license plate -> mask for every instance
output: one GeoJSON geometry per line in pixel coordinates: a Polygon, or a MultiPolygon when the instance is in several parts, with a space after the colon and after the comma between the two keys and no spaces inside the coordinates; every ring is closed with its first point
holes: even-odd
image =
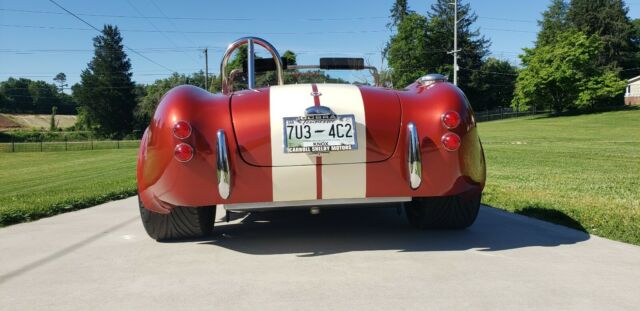
{"type": "Polygon", "coordinates": [[[328,116],[325,115],[321,116],[297,117],[284,117],[284,140],[285,144],[284,148],[286,153],[309,153],[353,150],[357,149],[357,139],[354,115],[336,115],[328,116]]]}

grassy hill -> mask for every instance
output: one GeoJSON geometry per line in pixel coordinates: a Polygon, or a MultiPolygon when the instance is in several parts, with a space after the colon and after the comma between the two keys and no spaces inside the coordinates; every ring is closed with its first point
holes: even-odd
{"type": "MultiPolygon", "coordinates": [[[[5,129],[14,129],[19,128],[28,129],[32,128],[37,129],[49,129],[50,125],[50,115],[42,114],[0,114],[0,130],[5,129]]],[[[67,128],[73,126],[76,122],[78,116],[72,115],[57,115],[56,120],[57,126],[61,128],[67,128]]]]}
{"type": "Polygon", "coordinates": [[[633,110],[564,117],[514,119],[494,122],[480,123],[479,128],[486,154],[488,170],[487,188],[483,200],[486,204],[581,229],[600,236],[640,245],[640,110],[633,110]]]}

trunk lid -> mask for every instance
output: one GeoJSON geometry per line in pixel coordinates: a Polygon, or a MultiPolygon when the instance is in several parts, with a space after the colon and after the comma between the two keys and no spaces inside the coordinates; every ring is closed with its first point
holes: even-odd
{"type": "Polygon", "coordinates": [[[257,166],[288,166],[315,165],[319,160],[323,164],[345,164],[383,161],[389,158],[395,151],[401,122],[401,109],[399,100],[394,90],[342,84],[300,84],[296,85],[273,86],[255,91],[251,90],[234,93],[231,102],[231,111],[236,140],[243,160],[249,164],[257,166]],[[336,115],[353,115],[355,120],[355,137],[358,149],[345,151],[334,151],[320,154],[321,160],[317,159],[320,155],[305,153],[285,153],[285,143],[284,118],[305,116],[305,109],[318,105],[329,107],[336,115]]]}

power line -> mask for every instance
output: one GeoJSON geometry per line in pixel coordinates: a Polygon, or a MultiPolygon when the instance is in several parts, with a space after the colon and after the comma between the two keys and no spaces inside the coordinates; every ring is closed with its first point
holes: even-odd
{"type": "MultiPolygon", "coordinates": [[[[55,1],[53,0],[49,0],[49,1],[63,10],[74,17],[90,27],[99,32],[102,33],[99,29],[91,24],[72,12],[62,6],[55,1]]],[[[175,72],[173,70],[155,61],[133,49],[123,44],[124,47],[134,53],[154,64],[167,70],[171,72],[175,72]]]]}
{"type": "MultiPolygon", "coordinates": [[[[300,35],[347,34],[383,33],[388,33],[390,30],[349,30],[347,31],[322,31],[300,32],[262,32],[256,33],[263,35],[300,35]]],[[[146,33],[156,33],[160,32],[188,34],[228,34],[245,35],[248,31],[180,31],[164,30],[134,29],[120,29],[120,31],[146,33]]],[[[0,24],[0,27],[30,28],[43,29],[66,30],[80,30],[84,31],[91,30],[86,28],[68,27],[48,26],[30,25],[8,24],[0,24]]]]}
{"type": "MultiPolygon", "coordinates": [[[[214,21],[251,21],[262,20],[281,21],[281,18],[262,18],[232,17],[217,18],[209,17],[190,17],[186,16],[176,17],[170,17],[163,14],[163,16],[146,16],[146,18],[155,19],[178,20],[191,20],[214,21]]],[[[289,18],[287,20],[296,20],[317,22],[328,21],[344,21],[359,20],[382,19],[388,19],[388,16],[362,16],[358,17],[339,17],[335,18],[317,17],[289,18]]],[[[64,13],[57,12],[37,10],[7,9],[1,8],[0,11],[16,12],[21,13],[48,14],[60,15],[64,13]]],[[[136,19],[140,19],[140,16],[124,15],[96,14],[86,13],[76,13],[81,16],[98,17],[123,18],[136,19]]]]}
{"type": "MultiPolygon", "coordinates": [[[[144,14],[138,10],[138,8],[134,6],[132,2],[128,0],[126,0],[129,5],[135,10],[137,14],[144,18],[153,28],[159,31],[161,35],[167,39],[174,47],[177,47],[177,44],[164,32],[157,27],[150,19],[146,18],[144,14]]],[[[181,52],[188,57],[193,61],[197,63],[195,59],[190,55],[185,52],[181,52]]]]}

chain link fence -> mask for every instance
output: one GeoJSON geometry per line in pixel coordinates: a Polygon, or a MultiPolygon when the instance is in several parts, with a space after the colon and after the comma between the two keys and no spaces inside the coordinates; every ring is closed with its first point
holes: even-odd
{"type": "Polygon", "coordinates": [[[549,114],[552,112],[549,110],[539,110],[533,109],[526,111],[518,111],[510,107],[508,108],[499,108],[491,110],[475,111],[475,117],[477,122],[481,122],[498,120],[512,118],[522,117],[535,115],[540,114],[549,114]]]}
{"type": "Polygon", "coordinates": [[[17,142],[13,140],[9,142],[4,142],[0,143],[0,152],[41,152],[64,151],[98,150],[111,149],[125,149],[138,148],[140,144],[140,140],[99,140],[89,139],[80,141],[76,140],[70,141],[66,139],[62,141],[54,140],[40,139],[39,141],[17,142]]]}

